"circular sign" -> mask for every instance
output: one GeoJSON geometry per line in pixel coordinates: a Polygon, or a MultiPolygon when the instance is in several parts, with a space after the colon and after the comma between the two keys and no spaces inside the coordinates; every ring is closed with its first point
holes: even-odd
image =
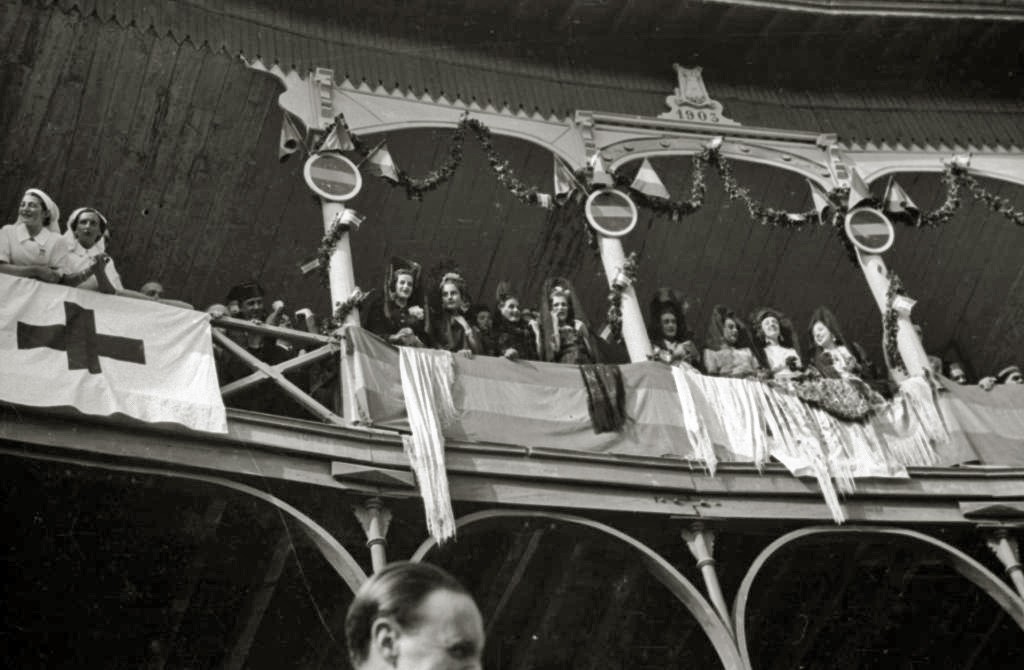
{"type": "Polygon", "coordinates": [[[848,237],[857,248],[865,252],[876,254],[880,254],[886,251],[892,246],[894,239],[894,230],[891,222],[883,213],[876,209],[870,208],[857,208],[847,214],[845,222],[845,231],[848,237]]]}
{"type": "Polygon", "coordinates": [[[353,162],[346,157],[336,153],[318,153],[310,156],[305,163],[303,171],[305,180],[310,189],[319,196],[324,199],[336,202],[343,202],[349,200],[360,192],[362,184],[362,178],[358,169],[353,162]]]}
{"type": "Polygon", "coordinates": [[[629,233],[636,226],[638,215],[636,207],[632,200],[624,193],[616,189],[609,189],[597,190],[589,196],[585,204],[585,213],[588,221],[597,232],[608,237],[621,237],[629,233]]]}

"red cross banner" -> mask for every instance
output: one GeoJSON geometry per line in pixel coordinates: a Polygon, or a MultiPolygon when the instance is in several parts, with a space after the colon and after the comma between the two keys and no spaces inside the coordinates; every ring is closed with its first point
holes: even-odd
{"type": "Polygon", "coordinates": [[[176,423],[199,431],[227,433],[225,411],[219,389],[212,347],[209,318],[205,313],[138,299],[114,296],[0,274],[0,401],[36,407],[72,407],[84,413],[105,416],[120,414],[151,423],[176,423]]]}

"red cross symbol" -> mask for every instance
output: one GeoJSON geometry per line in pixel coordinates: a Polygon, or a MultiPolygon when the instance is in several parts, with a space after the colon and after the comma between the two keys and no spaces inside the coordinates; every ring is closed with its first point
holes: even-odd
{"type": "Polygon", "coordinates": [[[101,373],[100,356],[145,365],[144,341],[130,338],[100,334],[96,330],[94,310],[86,309],[75,303],[64,301],[66,325],[33,325],[17,322],[17,349],[48,348],[67,352],[69,370],[87,369],[92,375],[101,373]]]}

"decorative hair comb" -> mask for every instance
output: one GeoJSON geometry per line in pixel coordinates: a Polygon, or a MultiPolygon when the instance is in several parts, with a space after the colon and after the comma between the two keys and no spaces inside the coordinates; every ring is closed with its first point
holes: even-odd
{"type": "Polygon", "coordinates": [[[442,277],[440,283],[442,286],[446,281],[464,282],[464,281],[460,274],[456,272],[446,272],[442,277]]]}

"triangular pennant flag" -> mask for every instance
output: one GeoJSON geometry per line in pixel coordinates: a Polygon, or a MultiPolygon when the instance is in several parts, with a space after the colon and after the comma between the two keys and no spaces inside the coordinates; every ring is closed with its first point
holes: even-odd
{"type": "Polygon", "coordinates": [[[917,220],[920,216],[920,211],[901,186],[897,183],[893,177],[890,177],[887,186],[883,201],[883,210],[889,217],[906,219],[912,222],[917,220]]]}
{"type": "Polygon", "coordinates": [[[383,177],[391,181],[395,182],[399,181],[398,171],[393,159],[387,147],[386,142],[382,142],[377,148],[368,155],[365,161],[368,171],[372,174],[383,177]]]}
{"type": "Polygon", "coordinates": [[[645,158],[642,163],[631,186],[632,189],[650,197],[660,198],[666,200],[670,199],[670,195],[663,183],[660,179],[649,160],[645,158]]]}
{"type": "Polygon", "coordinates": [[[850,169],[850,192],[848,202],[848,210],[852,210],[858,206],[873,199],[870,189],[860,176],[856,169],[850,169]]]}
{"type": "Polygon", "coordinates": [[[285,111],[282,120],[279,149],[279,161],[283,162],[286,160],[303,145],[303,135],[298,129],[292,115],[285,111]]]}
{"type": "Polygon", "coordinates": [[[613,179],[605,170],[602,159],[599,152],[595,152],[588,161],[590,167],[592,171],[591,178],[592,185],[607,188],[613,186],[613,179]]]}
{"type": "Polygon", "coordinates": [[[326,137],[324,139],[319,148],[320,151],[346,151],[353,150],[354,146],[347,130],[342,121],[337,120],[326,137]]]}
{"type": "Polygon", "coordinates": [[[820,225],[827,225],[831,222],[834,212],[833,204],[827,193],[817,182],[807,179],[811,192],[812,201],[819,220],[820,225]]]}
{"type": "Polygon", "coordinates": [[[554,158],[553,176],[554,180],[554,195],[556,199],[564,199],[576,186],[576,181],[570,169],[561,158],[556,155],[554,158]]]}

